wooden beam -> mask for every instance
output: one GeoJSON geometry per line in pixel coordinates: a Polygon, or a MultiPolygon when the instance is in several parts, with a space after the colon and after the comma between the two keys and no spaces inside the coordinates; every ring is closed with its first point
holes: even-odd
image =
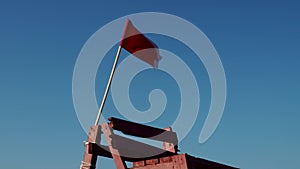
{"type": "Polygon", "coordinates": [[[103,132],[108,145],[109,150],[112,156],[117,169],[127,169],[126,163],[125,162],[122,158],[118,149],[114,146],[113,146],[115,134],[113,132],[111,127],[106,123],[104,123],[100,124],[100,125],[103,132]]]}
{"type": "Polygon", "coordinates": [[[91,148],[89,143],[95,143],[93,144],[99,143],[100,145],[100,139],[101,133],[100,126],[91,126],[90,129],[87,141],[87,144],[85,144],[85,150],[83,159],[80,166],[80,169],[94,169],[96,168],[97,156],[98,155],[91,154],[89,153],[89,149],[91,148]]]}
{"type": "MultiPolygon", "coordinates": [[[[125,150],[119,149],[120,155],[121,153],[121,158],[125,160],[125,161],[134,162],[145,160],[153,159],[157,159],[163,157],[167,157],[175,154],[168,152],[166,151],[160,154],[146,157],[130,157],[122,156],[122,154],[127,154],[123,152],[127,150],[125,150]]],[[[102,145],[99,146],[99,145],[92,143],[90,143],[89,148],[89,153],[92,154],[108,158],[112,158],[112,156],[109,150],[108,146],[102,145]]]]}
{"type": "Polygon", "coordinates": [[[172,143],[172,144],[177,145],[178,143],[178,139],[176,133],[171,131],[167,131],[163,129],[153,127],[123,120],[117,118],[111,117],[108,119],[110,122],[109,124],[113,129],[121,131],[122,133],[134,136],[146,138],[150,139],[155,140],[172,143]]]}
{"type": "MultiPolygon", "coordinates": [[[[118,135],[114,135],[113,140],[114,140],[113,144],[117,149],[122,150],[122,156],[125,156],[135,158],[139,157],[144,158],[151,156],[153,156],[164,153],[164,152],[168,152],[168,151],[143,143],[127,138],[118,135]]],[[[171,152],[168,154],[172,155],[176,153],[171,152]]]]}

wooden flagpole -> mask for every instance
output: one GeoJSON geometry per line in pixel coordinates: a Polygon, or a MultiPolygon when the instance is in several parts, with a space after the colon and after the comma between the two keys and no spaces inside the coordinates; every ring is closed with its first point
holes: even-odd
{"type": "Polygon", "coordinates": [[[98,125],[102,112],[102,111],[104,107],[105,102],[107,97],[108,92],[110,88],[113,77],[118,61],[122,47],[121,48],[121,44],[118,48],[118,49],[115,59],[111,72],[107,86],[104,94],[102,100],[98,113],[95,123],[95,125],[98,125]]]}

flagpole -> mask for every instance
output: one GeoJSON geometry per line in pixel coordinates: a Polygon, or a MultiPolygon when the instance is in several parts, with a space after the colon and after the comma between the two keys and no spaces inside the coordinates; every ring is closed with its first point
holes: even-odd
{"type": "Polygon", "coordinates": [[[118,61],[122,47],[121,44],[118,48],[118,49],[114,62],[111,72],[108,83],[106,87],[105,93],[104,93],[100,107],[98,113],[95,123],[95,125],[98,125],[104,106],[107,96],[109,89],[111,85],[111,84],[114,74],[118,61]]]}

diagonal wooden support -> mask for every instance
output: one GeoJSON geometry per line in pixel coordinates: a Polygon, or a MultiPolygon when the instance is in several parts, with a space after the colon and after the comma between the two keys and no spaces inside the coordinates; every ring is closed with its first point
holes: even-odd
{"type": "Polygon", "coordinates": [[[96,169],[97,155],[89,153],[90,148],[90,144],[88,143],[93,143],[100,144],[101,133],[100,126],[96,125],[98,126],[91,126],[89,133],[87,142],[85,144],[85,150],[83,159],[80,166],[80,169],[96,169]]]}
{"type": "Polygon", "coordinates": [[[114,161],[117,169],[127,169],[126,163],[125,162],[121,157],[120,153],[119,153],[118,149],[115,149],[113,145],[113,141],[112,139],[114,136],[114,134],[111,127],[106,123],[104,123],[100,124],[101,127],[105,137],[110,151],[114,161]]]}

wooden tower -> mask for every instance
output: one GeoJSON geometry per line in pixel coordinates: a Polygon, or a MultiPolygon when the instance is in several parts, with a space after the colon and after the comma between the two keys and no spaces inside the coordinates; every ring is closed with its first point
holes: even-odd
{"type": "Polygon", "coordinates": [[[81,164],[80,169],[95,169],[98,156],[101,156],[113,159],[117,169],[127,169],[125,161],[134,163],[132,169],[235,169],[237,168],[199,158],[193,157],[187,154],[178,154],[177,143],[178,145],[178,139],[176,133],[171,130],[171,128],[162,129],[144,125],[123,120],[111,117],[109,119],[110,123],[103,123],[99,125],[91,126],[87,141],[85,144],[85,151],[82,163],[81,164]],[[120,131],[125,134],[128,135],[145,138],[162,142],[162,148],[159,148],[121,136],[114,133],[115,130],[120,131]],[[103,135],[108,145],[100,145],[101,135],[103,135]]]}

